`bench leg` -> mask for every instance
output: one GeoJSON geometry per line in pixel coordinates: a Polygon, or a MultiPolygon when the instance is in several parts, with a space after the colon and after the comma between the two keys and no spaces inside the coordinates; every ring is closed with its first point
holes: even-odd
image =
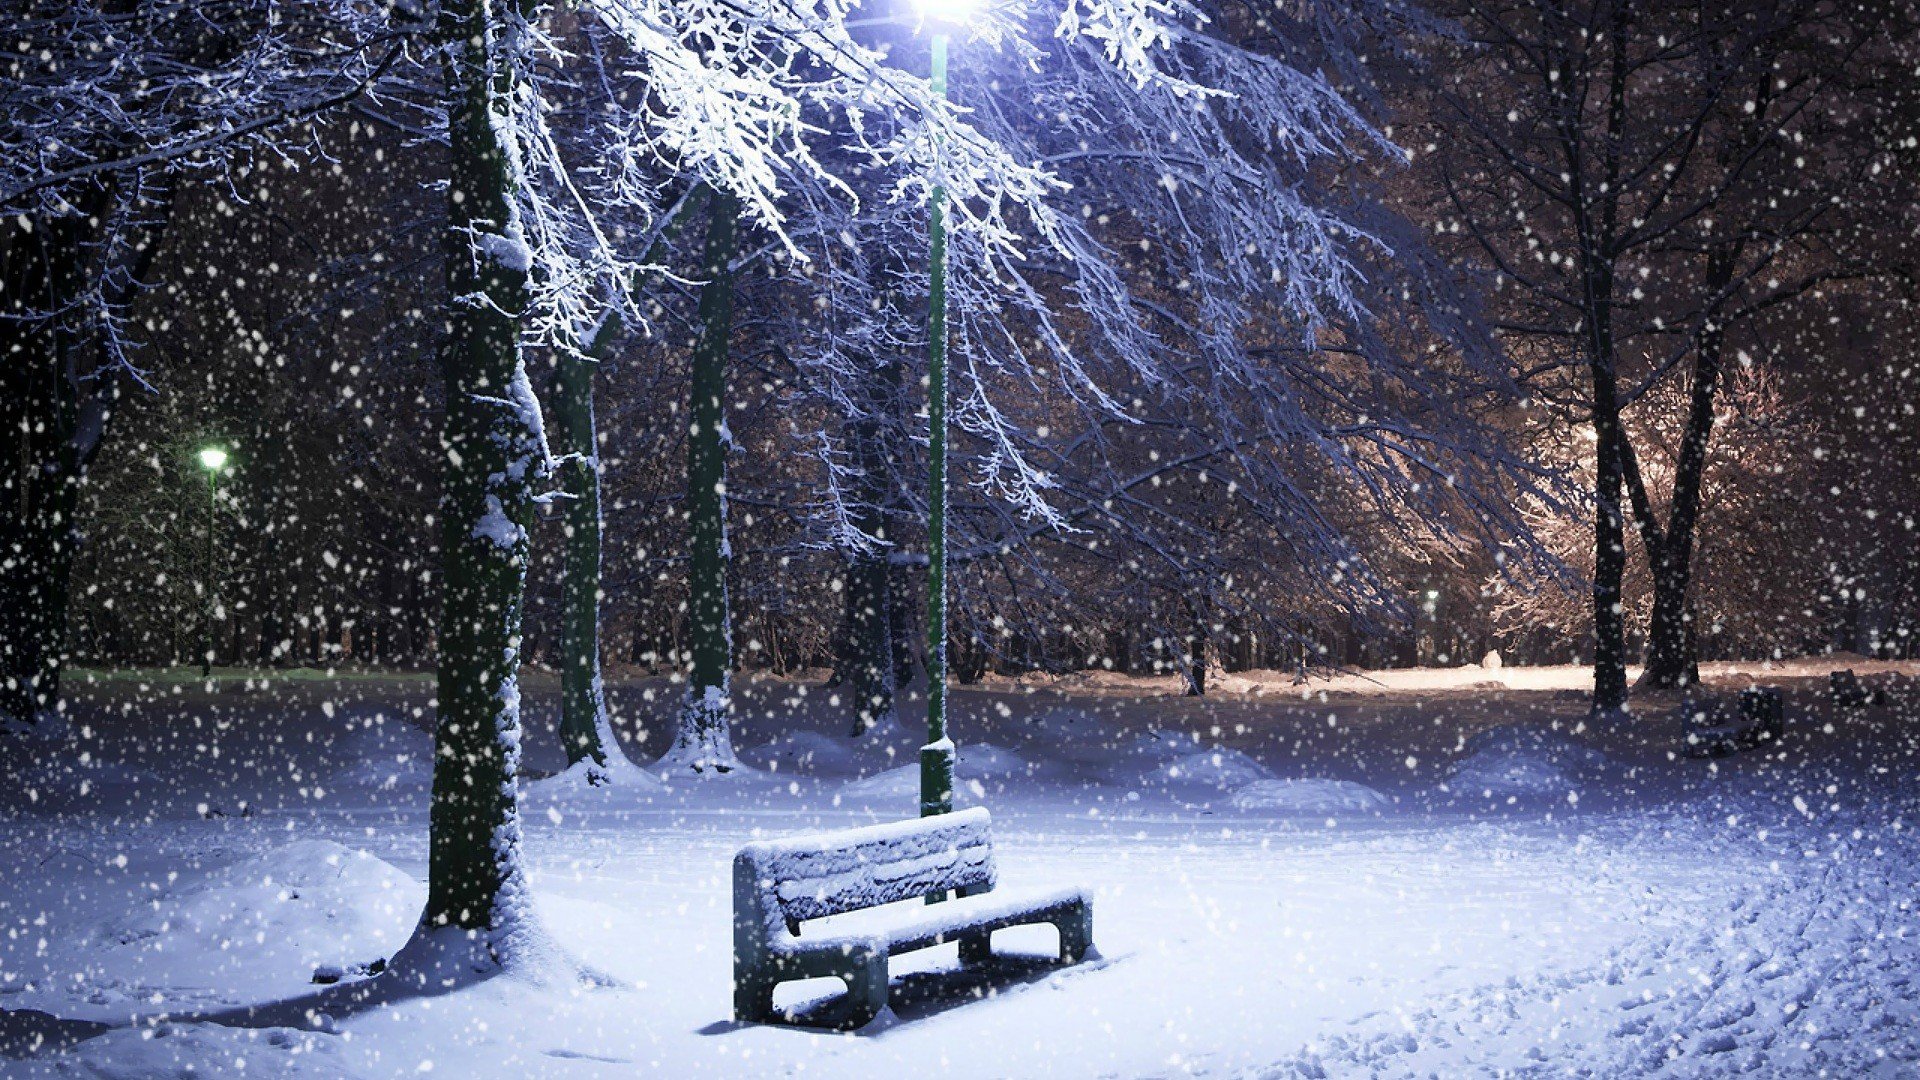
{"type": "Polygon", "coordinates": [[[887,1004],[889,975],[888,955],[883,950],[863,956],[856,954],[852,959],[856,965],[842,975],[848,987],[846,1002],[848,1011],[840,1026],[848,1030],[859,1028],[873,1021],[887,1004]]]}
{"type": "Polygon", "coordinates": [[[991,959],[991,932],[962,934],[958,939],[958,950],[961,963],[969,965],[976,965],[985,963],[991,959]]]}
{"type": "Polygon", "coordinates": [[[1065,913],[1055,921],[1060,940],[1060,958],[1067,963],[1076,963],[1083,959],[1092,945],[1092,915],[1090,902],[1084,902],[1065,913]]]}
{"type": "Polygon", "coordinates": [[[773,998],[776,982],[763,976],[736,968],[734,979],[734,1020],[745,1023],[769,1023],[779,1019],[774,1015],[773,998]]]}

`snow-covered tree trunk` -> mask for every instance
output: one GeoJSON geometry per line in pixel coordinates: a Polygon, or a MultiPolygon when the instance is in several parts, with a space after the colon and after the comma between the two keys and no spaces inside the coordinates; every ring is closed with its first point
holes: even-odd
{"type": "Polygon", "coordinates": [[[1205,696],[1206,690],[1208,629],[1205,622],[1207,606],[1203,603],[1197,606],[1190,598],[1184,604],[1188,618],[1188,627],[1182,656],[1183,670],[1187,696],[1205,696]]]}
{"type": "Polygon", "coordinates": [[[889,480],[896,474],[889,461],[888,430],[899,398],[902,367],[895,361],[862,362],[856,391],[862,412],[847,425],[847,437],[855,472],[854,527],[875,543],[847,550],[845,605],[846,675],[854,713],[853,734],[859,735],[895,714],[896,663],[893,621],[895,605],[889,561],[892,546],[886,509],[890,496],[889,480]]]}
{"type": "MultiPolygon", "coordinates": [[[[1574,177],[1572,194],[1580,263],[1582,305],[1587,324],[1584,337],[1591,383],[1591,409],[1597,444],[1595,506],[1595,571],[1593,585],[1595,652],[1592,709],[1595,714],[1621,712],[1627,703],[1624,591],[1623,582],[1626,563],[1624,501],[1627,436],[1622,423],[1614,323],[1620,166],[1617,142],[1607,143],[1600,182],[1588,191],[1584,177],[1574,177]]],[[[1629,17],[1625,4],[1613,10],[1607,51],[1606,131],[1617,141],[1626,124],[1626,86],[1630,75],[1626,47],[1629,17]]],[[[1567,147],[1569,164],[1578,167],[1577,150],[1567,147]]]]}
{"type": "Polygon", "coordinates": [[[1595,641],[1592,707],[1595,713],[1618,712],[1626,707],[1627,696],[1624,595],[1623,579],[1626,562],[1624,519],[1622,512],[1623,460],[1621,445],[1626,436],[1621,429],[1618,406],[1610,372],[1604,376],[1608,388],[1602,391],[1600,365],[1596,363],[1593,420],[1598,435],[1594,520],[1594,572],[1592,591],[1595,641]]]}
{"type": "Polygon", "coordinates": [[[122,308],[144,281],[171,206],[170,185],[155,184],[159,212],[130,223],[115,214],[118,184],[107,181],[77,185],[65,215],[8,215],[0,225],[0,379],[0,414],[13,460],[0,493],[11,512],[0,515],[0,608],[14,622],[0,639],[0,720],[34,724],[59,708],[62,670],[66,655],[72,564],[81,533],[75,516],[86,474],[105,437],[119,389],[119,371],[101,347],[102,337],[85,295],[91,284],[100,305],[122,308]]]}
{"type": "Polygon", "coordinates": [[[894,713],[893,638],[888,614],[890,607],[890,581],[885,557],[856,551],[848,556],[844,614],[847,655],[847,683],[854,714],[853,734],[858,736],[894,713]]]}
{"type": "Polygon", "coordinates": [[[1612,234],[1610,217],[1612,202],[1602,202],[1607,209],[1598,213],[1585,206],[1576,212],[1581,258],[1581,293],[1588,322],[1583,340],[1590,382],[1590,417],[1596,440],[1594,508],[1594,574],[1591,587],[1594,629],[1594,679],[1591,709],[1597,714],[1624,711],[1627,701],[1624,584],[1626,562],[1624,505],[1626,434],[1622,423],[1613,321],[1614,268],[1601,238],[1612,234]]]}
{"type": "Polygon", "coordinates": [[[602,568],[602,528],[599,467],[593,388],[598,356],[562,355],[559,360],[555,389],[561,455],[560,488],[566,499],[563,507],[564,539],[562,602],[562,711],[559,731],[570,768],[585,764],[591,783],[606,783],[611,777],[609,769],[624,762],[607,715],[601,668],[600,611],[602,568]]]}
{"type": "Polygon", "coordinates": [[[709,201],[709,226],[702,262],[703,283],[699,305],[700,334],[692,354],[688,471],[689,557],[689,650],[691,662],[686,699],[679,717],[674,742],[658,764],[663,772],[714,776],[728,773],[739,767],[730,740],[730,611],[727,587],[729,557],[726,516],[726,458],[729,437],[725,419],[726,380],[733,311],[733,276],[731,265],[737,245],[739,203],[732,194],[716,188],[709,201]]]}
{"type": "Polygon", "coordinates": [[[428,865],[428,896],[419,931],[394,967],[442,972],[450,960],[467,971],[518,964],[537,946],[521,858],[518,790],[521,720],[518,682],[522,606],[536,481],[545,474],[546,452],[540,416],[521,356],[519,320],[528,299],[529,256],[517,209],[520,161],[507,111],[518,88],[512,37],[519,16],[483,0],[446,0],[439,13],[449,129],[448,238],[448,333],[441,356],[446,401],[442,506],[443,593],[437,678],[438,709],[428,865]]]}
{"type": "Polygon", "coordinates": [[[67,373],[76,335],[68,320],[57,315],[73,303],[81,286],[82,235],[88,228],[84,217],[11,219],[0,225],[0,286],[4,288],[5,319],[0,319],[0,347],[6,351],[0,370],[9,457],[5,513],[0,513],[0,603],[12,625],[0,639],[0,718],[30,724],[58,701],[73,529],[72,520],[78,482],[68,450],[78,391],[67,373]]]}

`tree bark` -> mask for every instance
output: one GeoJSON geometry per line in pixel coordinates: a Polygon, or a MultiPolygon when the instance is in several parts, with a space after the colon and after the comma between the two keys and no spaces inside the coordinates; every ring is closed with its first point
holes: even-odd
{"type": "MultiPolygon", "coordinates": [[[[1621,4],[1613,12],[1610,40],[1608,119],[1604,151],[1603,182],[1591,193],[1578,181],[1571,192],[1580,248],[1584,343],[1592,388],[1591,415],[1596,437],[1595,527],[1594,576],[1592,590],[1595,642],[1592,711],[1597,714],[1623,711],[1627,703],[1626,658],[1623,582],[1626,559],[1622,497],[1626,451],[1618,394],[1613,319],[1616,252],[1613,247],[1618,206],[1618,137],[1625,123],[1625,86],[1628,75],[1625,51],[1629,5],[1621,4]]],[[[1569,173],[1579,178],[1582,168],[1574,134],[1568,133],[1569,173]]]]}
{"type": "Polygon", "coordinates": [[[1190,630],[1186,644],[1184,673],[1186,680],[1186,696],[1204,696],[1206,689],[1207,659],[1207,630],[1201,610],[1189,605],[1190,630]]]}
{"type": "MultiPolygon", "coordinates": [[[[439,12],[450,133],[447,214],[448,337],[440,351],[446,401],[442,506],[443,599],[438,642],[436,751],[430,817],[427,900],[416,942],[440,930],[463,932],[447,941],[506,966],[521,960],[521,943],[533,925],[521,857],[518,791],[521,724],[518,675],[524,593],[535,482],[545,470],[538,411],[520,352],[518,319],[527,301],[528,258],[516,208],[518,194],[508,127],[495,121],[516,91],[510,32],[486,0],[445,0],[439,12]]],[[[419,962],[433,964],[433,948],[419,962]]]]}
{"type": "Polygon", "coordinates": [[[896,633],[904,619],[902,598],[896,596],[888,556],[894,547],[887,509],[893,499],[890,480],[894,477],[890,428],[900,397],[902,367],[896,360],[882,359],[869,362],[861,371],[861,383],[855,389],[861,414],[848,424],[847,437],[856,476],[854,526],[877,544],[847,552],[847,589],[844,613],[845,677],[854,711],[853,734],[857,736],[895,714],[901,644],[896,633]]]}
{"type": "Polygon", "coordinates": [[[1621,460],[1617,434],[1607,433],[1599,438],[1595,503],[1595,566],[1592,593],[1595,634],[1593,708],[1595,712],[1615,712],[1624,708],[1627,698],[1625,628],[1623,601],[1623,580],[1625,564],[1624,531],[1620,508],[1621,460]]]}
{"type": "Polygon", "coordinates": [[[602,528],[597,434],[593,390],[599,350],[593,358],[565,354],[559,358],[555,387],[561,455],[560,488],[565,497],[563,512],[564,539],[561,628],[562,706],[559,732],[569,767],[586,764],[589,783],[604,784],[610,780],[608,768],[625,760],[611,729],[605,701],[601,664],[601,634],[602,528]]]}
{"type": "MultiPolygon", "coordinates": [[[[847,686],[852,699],[854,718],[853,734],[858,736],[892,714],[895,706],[894,643],[889,614],[893,606],[890,580],[884,552],[853,552],[848,556],[845,612],[847,660],[847,686]]],[[[869,523],[862,522],[862,531],[868,531],[869,523]]]]}
{"type": "MultiPolygon", "coordinates": [[[[1649,547],[1653,588],[1644,682],[1651,687],[1676,688],[1698,683],[1698,660],[1688,595],[1705,472],[1714,421],[1714,406],[1723,368],[1725,332],[1714,311],[1703,327],[1696,349],[1689,398],[1689,412],[1678,457],[1667,524],[1657,547],[1649,547]]],[[[1736,260],[1735,253],[1716,249],[1707,277],[1708,295],[1720,296],[1731,282],[1736,260]]],[[[1648,501],[1643,488],[1635,507],[1648,501]]]]}
{"type": "Polygon", "coordinates": [[[734,196],[716,188],[709,201],[709,226],[704,249],[699,313],[701,332],[692,354],[688,473],[689,553],[689,680],[673,743],[660,764],[704,776],[729,773],[738,766],[730,740],[731,617],[727,585],[729,558],[726,514],[726,456],[730,439],[725,420],[726,379],[733,315],[733,279],[731,265],[737,245],[738,203],[734,196]]]}
{"type": "MultiPolygon", "coordinates": [[[[0,607],[12,624],[0,639],[0,717],[29,725],[59,708],[62,671],[66,656],[73,559],[80,535],[75,517],[86,472],[105,437],[118,391],[116,374],[98,347],[102,337],[81,303],[91,273],[100,272],[94,249],[101,245],[115,192],[105,185],[89,185],[72,196],[75,212],[61,217],[9,217],[0,227],[0,415],[13,465],[1,495],[8,505],[0,518],[0,607]]],[[[114,282],[102,286],[101,302],[121,306],[141,286],[164,224],[167,201],[151,227],[137,229],[121,250],[127,255],[114,282]]]]}
{"type": "Polygon", "coordinates": [[[1625,629],[1623,583],[1626,555],[1621,497],[1624,479],[1621,424],[1610,349],[1602,360],[1597,354],[1590,365],[1593,387],[1593,422],[1596,432],[1596,456],[1594,560],[1592,595],[1595,638],[1593,708],[1594,712],[1617,712],[1626,706],[1627,697],[1625,629]]]}

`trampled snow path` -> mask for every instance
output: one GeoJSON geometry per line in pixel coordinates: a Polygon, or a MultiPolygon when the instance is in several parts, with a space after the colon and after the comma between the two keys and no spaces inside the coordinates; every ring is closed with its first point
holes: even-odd
{"type": "Polygon", "coordinates": [[[1697,917],[1672,932],[1639,937],[1583,969],[1483,985],[1366,1020],[1260,1075],[1269,1077],[1481,1075],[1705,1076],[1912,1076],[1920,1069],[1920,1010],[1912,981],[1920,952],[1920,903],[1914,887],[1914,846],[1904,838],[1891,850],[1870,840],[1863,829],[1860,840],[1835,832],[1780,860],[1759,847],[1733,862],[1755,872],[1751,879],[1723,881],[1696,899],[1697,917]]]}
{"type": "MultiPolygon", "coordinates": [[[[185,1063],[215,1074],[324,1076],[462,1075],[541,1076],[1094,1076],[1757,1075],[1913,1076],[1920,1068],[1915,804],[1900,760],[1756,770],[1754,762],[1613,770],[1574,804],[1430,797],[1449,766],[1394,783],[1375,775],[1387,809],[1341,814],[1337,800],[1305,799],[1301,813],[1234,807],[1231,790],[1144,781],[1176,754],[1138,753],[1132,731],[1105,752],[1003,730],[979,797],[991,807],[1006,885],[1082,884],[1095,890],[1097,960],[1072,970],[1011,962],[986,978],[956,972],[951,947],[898,959],[895,1014],[852,1036],[729,1023],[729,859],[747,838],[870,821],[909,807],[842,795],[852,775],[875,770],[844,759],[817,776],[774,772],[741,785],[641,794],[598,810],[571,796],[530,802],[528,841],[540,907],[561,940],[627,986],[559,993],[505,981],[339,1020],[337,1034],[196,1024],[166,1028],[157,1040],[122,1030],[59,1054],[0,1062],[4,1076],[172,1075],[185,1063]]],[[[287,873],[289,853],[370,852],[402,874],[355,862],[351,877],[399,895],[424,872],[424,792],[404,769],[335,789],[331,778],[350,769],[296,738],[254,783],[209,763],[156,808],[103,830],[119,810],[112,782],[95,802],[5,810],[0,826],[15,873],[0,882],[0,1008],[110,1020],[308,994],[311,961],[338,944],[274,907],[279,947],[205,930],[248,873],[287,873]],[[138,966],[99,944],[101,928],[160,930],[192,954],[138,966]],[[199,815],[209,791],[226,800],[224,817],[199,815]],[[166,912],[201,911],[189,934],[166,912]],[[259,812],[233,813],[241,789],[259,812]]],[[[310,874],[304,910],[394,923],[362,960],[408,926],[408,903],[331,894],[310,874]]],[[[1328,774],[1324,767],[1247,744],[1252,759],[1287,780],[1328,774]]],[[[1048,929],[1001,934],[1001,948],[1049,951],[1048,929]]],[[[144,793],[157,762],[128,754],[144,793]]],[[[230,740],[222,760],[269,760],[230,740]]],[[[318,713],[290,720],[275,735],[321,724],[318,713]]],[[[1374,752],[1401,750],[1404,731],[1374,752]]]]}

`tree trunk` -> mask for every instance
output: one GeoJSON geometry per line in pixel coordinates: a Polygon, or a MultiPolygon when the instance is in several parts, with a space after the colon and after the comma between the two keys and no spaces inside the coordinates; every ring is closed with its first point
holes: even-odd
{"type": "Polygon", "coordinates": [[[1585,345],[1591,385],[1591,417],[1596,437],[1593,602],[1594,636],[1594,684],[1591,709],[1597,714],[1623,711],[1627,703],[1626,655],[1623,581],[1626,557],[1622,496],[1625,483],[1626,448],[1618,395],[1612,323],[1613,268],[1585,211],[1580,216],[1583,297],[1588,327],[1585,345]]]}
{"type": "Polygon", "coordinates": [[[522,867],[517,786],[521,725],[518,678],[521,626],[535,483],[546,470],[539,415],[519,346],[518,316],[528,302],[527,271],[531,260],[519,222],[511,129],[495,115],[507,111],[516,89],[513,32],[484,0],[445,0],[439,11],[450,135],[447,216],[448,337],[440,353],[446,400],[442,518],[443,590],[437,677],[438,716],[430,821],[427,900],[419,930],[393,966],[404,977],[445,978],[449,951],[476,965],[513,966],[531,959],[539,936],[522,867]]]}
{"type": "MultiPolygon", "coordinates": [[[[104,437],[118,386],[95,351],[98,332],[77,310],[87,285],[89,246],[99,244],[112,194],[106,187],[90,186],[75,197],[76,213],[61,217],[10,217],[0,225],[0,394],[0,412],[13,465],[0,496],[9,505],[0,517],[0,608],[11,623],[0,639],[0,719],[30,724],[58,709],[67,635],[73,559],[79,536],[75,515],[86,472],[104,437]]],[[[124,302],[144,275],[158,231],[127,247],[133,255],[117,295],[102,296],[104,302],[124,302]]]]}
{"type": "MultiPolygon", "coordinates": [[[[893,605],[885,553],[868,551],[850,553],[848,564],[845,612],[847,659],[847,686],[852,699],[854,718],[853,734],[858,736],[893,713],[895,704],[894,645],[890,616],[893,605]]],[[[862,531],[869,530],[869,523],[862,522],[862,531]]]]}
{"type": "Polygon", "coordinates": [[[1591,191],[1576,136],[1566,128],[1567,169],[1575,179],[1570,191],[1577,234],[1584,344],[1591,383],[1591,415],[1596,437],[1596,458],[1593,602],[1594,630],[1594,683],[1591,711],[1596,714],[1624,712],[1627,700],[1623,581],[1626,557],[1622,498],[1628,449],[1621,419],[1612,317],[1618,255],[1615,245],[1620,200],[1618,138],[1626,121],[1626,91],[1629,69],[1625,50],[1631,5],[1621,4],[1612,8],[1608,38],[1608,109],[1600,178],[1591,191]]]}
{"type": "Polygon", "coordinates": [[[726,531],[726,455],[730,438],[725,421],[726,376],[733,315],[732,261],[736,247],[738,202],[731,194],[715,189],[711,198],[702,272],[705,279],[699,302],[701,333],[692,354],[688,473],[689,553],[689,649],[691,662],[686,699],[680,714],[674,742],[659,764],[664,767],[703,776],[724,775],[738,767],[729,733],[731,648],[727,575],[729,554],[726,531]]]}
{"type": "MultiPolygon", "coordinates": [[[[1667,526],[1658,550],[1648,550],[1652,564],[1653,602],[1649,625],[1646,670],[1642,677],[1647,685],[1672,689],[1698,683],[1698,662],[1688,595],[1704,476],[1714,420],[1714,405],[1721,375],[1725,341],[1723,325],[1709,317],[1696,349],[1689,399],[1689,413],[1678,457],[1667,526]]],[[[1710,295],[1720,295],[1731,281],[1735,260],[1732,253],[1716,252],[1706,279],[1710,295]]]]}
{"type": "Polygon", "coordinates": [[[955,678],[961,685],[974,685],[979,683],[985,672],[989,656],[986,644],[977,632],[969,631],[966,635],[955,640],[953,661],[955,678]]]}
{"type": "Polygon", "coordinates": [[[560,355],[555,388],[561,454],[566,455],[559,479],[565,499],[563,510],[564,541],[561,628],[562,707],[559,732],[569,767],[584,765],[589,783],[597,785],[611,781],[610,767],[625,763],[609,722],[602,681],[600,607],[602,559],[602,528],[593,383],[602,348],[594,348],[595,356],[560,355]]]}
{"type": "MultiPolygon", "coordinates": [[[[587,356],[560,356],[556,382],[560,428],[566,459],[560,479],[567,501],[564,517],[566,536],[562,606],[562,712],[560,735],[570,768],[587,761],[589,783],[600,784],[612,779],[611,770],[628,764],[614,736],[606,706],[601,666],[602,530],[597,424],[592,383],[599,364],[607,358],[626,327],[618,308],[611,310],[586,347],[587,356]]],[[[696,192],[688,192],[666,228],[677,229],[681,210],[696,192]]],[[[632,651],[638,657],[640,640],[637,629],[632,651]]],[[[664,254],[658,250],[647,253],[650,261],[664,254]]]]}
{"type": "Polygon", "coordinates": [[[1187,684],[1186,696],[1204,696],[1206,689],[1207,659],[1207,632],[1201,612],[1189,606],[1190,629],[1186,650],[1184,672],[1187,684]]]}
{"type": "Polygon", "coordinates": [[[1593,711],[1598,713],[1624,710],[1627,699],[1625,625],[1623,601],[1623,580],[1626,557],[1621,499],[1623,480],[1622,432],[1611,364],[1597,361],[1591,366],[1594,382],[1593,419],[1597,435],[1595,507],[1595,554],[1592,592],[1595,635],[1593,711]]]}
{"type": "Polygon", "coordinates": [[[896,690],[906,688],[914,679],[917,660],[918,631],[919,627],[914,617],[917,610],[910,585],[902,584],[898,579],[899,572],[889,562],[886,566],[889,607],[888,625],[892,640],[892,673],[893,686],[896,690]]]}
{"type": "Polygon", "coordinates": [[[888,559],[894,547],[887,510],[893,496],[889,481],[893,476],[890,430],[900,394],[901,364],[889,359],[868,362],[861,372],[861,384],[855,388],[861,414],[848,425],[847,436],[855,473],[853,525],[876,544],[847,552],[847,591],[843,634],[846,648],[845,675],[854,710],[853,734],[857,736],[894,714],[903,658],[910,669],[911,649],[901,658],[900,623],[911,623],[904,609],[904,598],[896,596],[888,559]]]}
{"type": "Polygon", "coordinates": [[[1106,651],[1111,660],[1112,670],[1121,675],[1130,675],[1134,673],[1132,640],[1128,628],[1123,625],[1106,629],[1106,651]]]}

